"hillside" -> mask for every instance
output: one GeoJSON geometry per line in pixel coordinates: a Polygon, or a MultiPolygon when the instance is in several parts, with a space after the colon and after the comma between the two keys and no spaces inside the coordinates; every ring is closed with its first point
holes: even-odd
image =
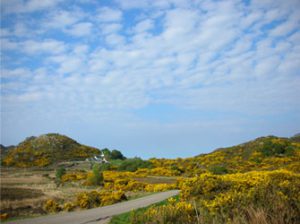
{"type": "Polygon", "coordinates": [[[47,134],[37,137],[28,137],[22,142],[14,148],[8,151],[7,155],[4,156],[3,161],[3,165],[20,167],[45,166],[56,163],[64,161],[77,160],[82,160],[84,159],[100,153],[98,149],[80,144],[74,140],[66,136],[58,134],[47,134]]]}
{"type": "Polygon", "coordinates": [[[16,146],[5,146],[1,144],[0,145],[0,155],[2,159],[6,154],[7,154],[9,150],[14,148],[16,146]]]}
{"type": "MultiPolygon", "coordinates": [[[[169,200],[167,204],[162,206],[152,207],[142,211],[135,211],[128,215],[125,223],[142,223],[146,224],[157,223],[183,223],[190,224],[197,223],[202,224],[213,223],[217,224],[230,223],[242,224],[267,223],[287,223],[294,224],[299,223],[300,211],[299,201],[300,197],[300,145],[297,136],[290,138],[282,138],[274,136],[266,136],[236,146],[221,148],[209,153],[190,158],[173,160],[165,159],[150,159],[154,165],[153,171],[158,171],[179,176],[177,188],[181,190],[179,201],[169,200]],[[167,170],[174,172],[166,172],[167,170]]],[[[116,224],[120,216],[115,218],[116,222],[109,223],[116,224]]]]}
{"type": "Polygon", "coordinates": [[[151,160],[155,167],[162,167],[180,172],[181,173],[190,176],[197,175],[209,171],[216,174],[220,174],[246,172],[256,170],[273,170],[283,168],[296,172],[300,172],[300,143],[293,138],[284,138],[273,136],[269,136],[267,137],[261,137],[245,143],[230,147],[217,149],[211,153],[199,155],[191,158],[170,160],[166,159],[151,159],[151,160]]]}
{"type": "Polygon", "coordinates": [[[293,142],[300,142],[300,133],[297,134],[290,138],[293,142]]]}

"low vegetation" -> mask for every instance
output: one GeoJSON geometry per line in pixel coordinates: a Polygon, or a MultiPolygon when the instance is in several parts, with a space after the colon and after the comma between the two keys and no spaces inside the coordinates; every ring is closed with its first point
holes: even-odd
{"type": "Polygon", "coordinates": [[[91,172],[88,173],[87,176],[86,180],[85,185],[90,186],[96,186],[103,185],[103,174],[100,169],[100,164],[94,164],[91,172]]]}
{"type": "Polygon", "coordinates": [[[75,200],[68,202],[62,203],[60,204],[58,200],[51,199],[47,200],[44,204],[44,210],[48,212],[49,213],[55,213],[63,210],[66,211],[71,211],[77,208],[86,209],[109,205],[126,200],[127,200],[127,198],[124,192],[120,191],[108,191],[104,190],[100,191],[94,191],[96,190],[92,191],[88,191],[82,192],[77,194],[75,200]]]}
{"type": "MultiPolygon", "coordinates": [[[[144,160],[140,158],[125,158],[120,151],[116,150],[103,149],[104,154],[110,159],[110,164],[99,164],[95,162],[81,161],[84,157],[95,155],[92,151],[86,150],[84,156],[78,156],[78,150],[73,151],[58,140],[57,135],[50,134],[43,137],[28,139],[7,153],[3,163],[10,172],[1,173],[3,196],[6,202],[1,204],[1,215],[17,216],[23,214],[20,209],[30,200],[35,200],[30,210],[39,214],[92,208],[111,204],[151,192],[156,192],[177,189],[181,190],[180,196],[177,200],[171,199],[162,204],[149,207],[126,215],[126,223],[196,223],[200,224],[209,223],[219,224],[224,223],[236,224],[241,223],[250,224],[259,223],[263,224],[272,223],[278,224],[289,223],[300,223],[300,144],[298,135],[291,138],[281,138],[273,136],[263,137],[240,145],[218,149],[211,153],[184,159],[156,159],[144,160]],[[38,154],[47,151],[57,152],[57,146],[62,147],[67,153],[72,153],[73,161],[63,161],[64,169],[53,162],[52,158],[42,153],[40,157],[28,157],[29,153],[38,154]],[[30,178],[24,179],[25,171],[16,167],[30,167],[29,162],[35,166],[29,169],[32,174],[30,178]],[[45,166],[35,162],[39,160],[48,159],[49,163],[43,168],[37,168],[45,166]],[[24,184],[29,179],[34,180],[39,179],[33,184],[24,184]],[[23,202],[18,206],[14,200],[16,198],[23,202]],[[15,160],[24,155],[18,165],[15,160]],[[26,194],[30,198],[21,198],[26,194]],[[47,147],[41,149],[40,144],[47,147]]],[[[68,145],[82,149],[81,145],[67,138],[68,145]]]]}
{"type": "MultiPolygon", "coordinates": [[[[199,224],[210,223],[220,224],[226,223],[257,224],[255,223],[267,224],[272,223],[277,224],[296,223],[300,223],[300,195],[299,191],[300,187],[300,145],[298,139],[294,137],[290,139],[271,136],[257,139],[244,144],[227,148],[217,150],[209,154],[196,156],[192,158],[171,160],[167,159],[151,159],[154,169],[159,169],[161,174],[165,170],[176,171],[169,175],[180,176],[177,180],[177,186],[181,191],[179,202],[173,201],[169,201],[166,205],[152,207],[136,213],[132,212],[126,223],[179,223],[201,223],[199,224]]],[[[120,219],[116,216],[111,223],[119,223],[114,221],[120,219]]],[[[144,169],[141,173],[150,173],[144,169]]]]}
{"type": "Polygon", "coordinates": [[[166,205],[171,201],[178,201],[178,195],[167,200],[161,201],[163,202],[156,203],[152,205],[142,208],[128,212],[115,216],[114,215],[110,221],[110,224],[121,224],[134,223],[133,220],[134,219],[137,217],[144,215],[145,211],[146,211],[149,209],[161,208],[161,206],[166,205]]]}

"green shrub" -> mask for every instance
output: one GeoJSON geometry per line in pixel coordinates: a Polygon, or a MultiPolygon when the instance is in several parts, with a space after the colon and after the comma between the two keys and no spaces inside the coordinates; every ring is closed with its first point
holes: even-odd
{"type": "Polygon", "coordinates": [[[66,175],[66,169],[64,167],[60,166],[61,167],[58,167],[55,174],[56,178],[55,181],[58,187],[62,182],[62,177],[65,173],[66,175]]]}
{"type": "Polygon", "coordinates": [[[115,168],[112,164],[108,163],[102,163],[99,168],[100,171],[104,171],[111,170],[115,169],[115,168]]]}
{"type": "Polygon", "coordinates": [[[228,171],[226,167],[222,166],[213,166],[209,168],[209,171],[214,174],[220,175],[228,173],[228,171]]]}
{"type": "Polygon", "coordinates": [[[102,171],[100,170],[101,166],[102,165],[97,163],[93,165],[93,167],[92,172],[88,173],[87,178],[87,180],[85,184],[89,186],[93,185],[95,186],[99,185],[103,185],[103,180],[104,180],[102,171]]]}
{"type": "Polygon", "coordinates": [[[287,140],[277,139],[266,139],[263,144],[261,151],[264,156],[274,156],[289,155],[293,155],[294,148],[291,143],[291,142],[287,140]]]}
{"type": "Polygon", "coordinates": [[[141,158],[136,157],[134,158],[125,160],[123,163],[122,162],[118,168],[119,171],[129,171],[133,172],[140,168],[152,168],[152,163],[149,161],[142,160],[141,158]]]}

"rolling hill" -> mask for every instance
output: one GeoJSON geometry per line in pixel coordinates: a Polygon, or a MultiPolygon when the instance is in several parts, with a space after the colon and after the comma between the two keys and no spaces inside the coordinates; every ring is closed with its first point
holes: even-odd
{"type": "Polygon", "coordinates": [[[74,140],[64,135],[56,134],[50,133],[52,134],[47,134],[36,137],[32,136],[27,138],[22,142],[14,148],[10,149],[7,153],[2,160],[2,164],[7,166],[26,167],[31,167],[36,166],[41,167],[64,161],[77,160],[83,160],[94,155],[99,155],[100,151],[96,148],[91,147],[80,144],[74,140]]]}
{"type": "Polygon", "coordinates": [[[209,171],[215,174],[238,173],[242,173],[257,170],[274,170],[282,168],[296,172],[300,172],[300,143],[296,137],[288,138],[284,138],[273,136],[268,136],[266,137],[261,137],[245,143],[230,147],[216,149],[212,152],[207,154],[203,154],[193,157],[183,159],[179,158],[174,160],[166,159],[153,159],[149,160],[154,164],[154,167],[162,167],[177,171],[183,175],[188,176],[194,176],[209,171]]]}

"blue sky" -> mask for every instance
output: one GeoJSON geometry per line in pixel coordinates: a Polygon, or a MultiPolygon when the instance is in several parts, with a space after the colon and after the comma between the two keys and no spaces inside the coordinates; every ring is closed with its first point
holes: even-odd
{"type": "Polygon", "coordinates": [[[290,136],[300,131],[300,4],[298,0],[257,0],[249,1],[231,0],[226,1],[204,0],[123,0],[107,1],[85,0],[72,1],[62,0],[3,0],[1,4],[1,143],[7,145],[20,143],[25,137],[52,132],[68,135],[81,143],[101,148],[117,148],[127,156],[156,157],[186,157],[208,152],[216,148],[237,144],[264,135],[290,136]]]}

